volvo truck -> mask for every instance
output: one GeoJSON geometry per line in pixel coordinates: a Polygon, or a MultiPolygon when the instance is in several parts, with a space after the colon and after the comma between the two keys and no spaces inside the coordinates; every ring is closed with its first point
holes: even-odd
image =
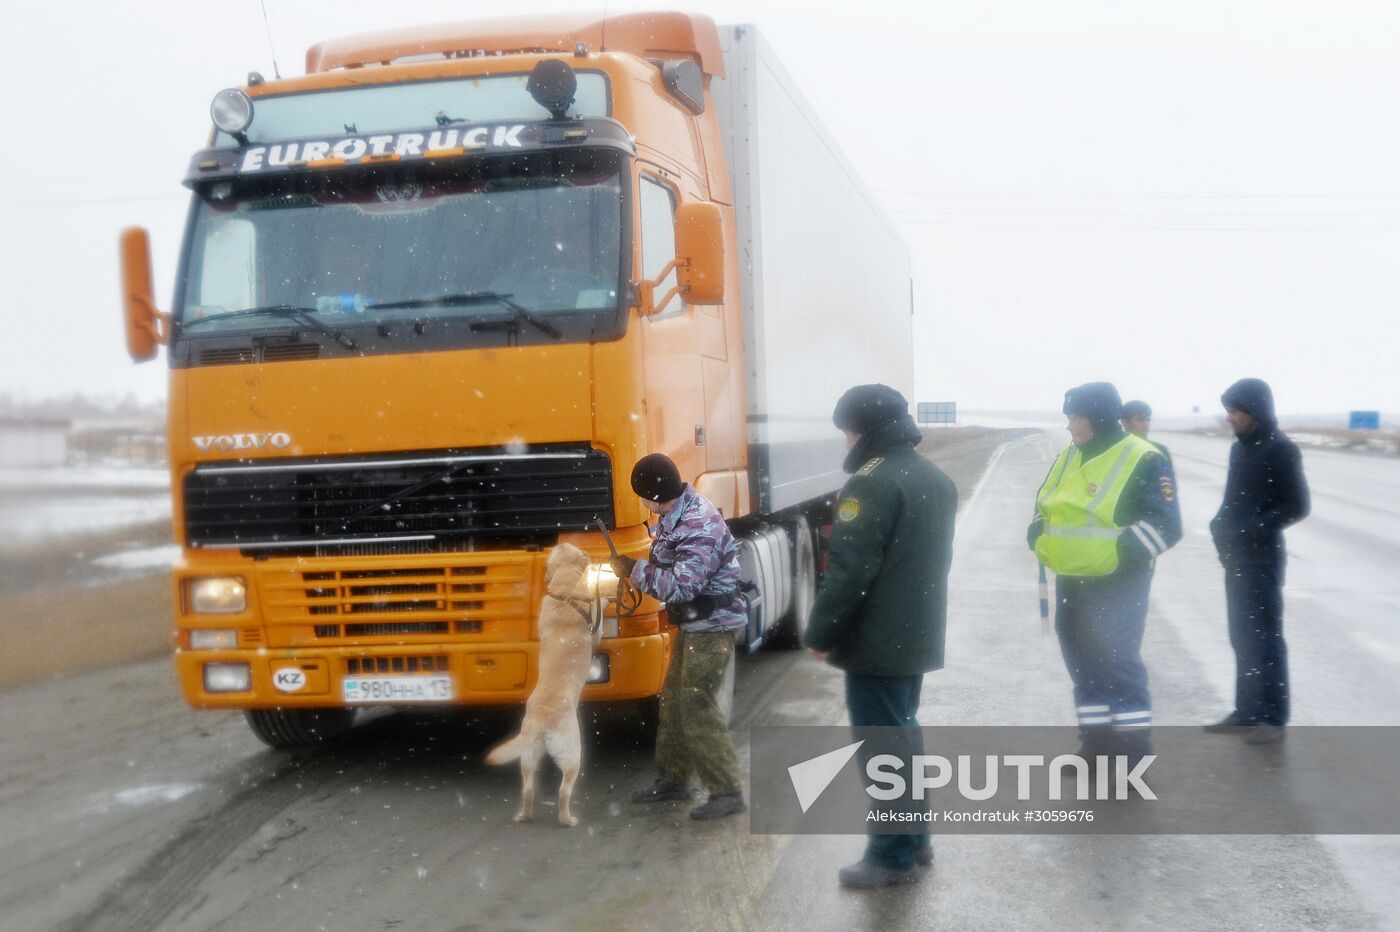
{"type": "Polygon", "coordinates": [[[314,743],[346,729],[361,706],[522,704],[534,684],[543,568],[551,547],[571,542],[598,561],[589,581],[600,629],[585,701],[655,701],[675,634],[659,604],[629,589],[606,569],[610,543],[634,558],[648,553],[647,513],[628,487],[633,464],[651,451],[672,456],[687,481],[720,508],[740,541],[750,648],[799,636],[815,595],[822,539],[846,450],[829,417],[836,397],[850,385],[881,380],[912,394],[912,291],[905,243],[755,29],[673,12],[502,19],[410,28],[325,41],[308,50],[304,75],[268,81],[258,74],[213,96],[211,135],[188,163],[190,207],[169,311],[156,306],[147,232],[128,228],[121,239],[126,340],[133,360],[167,356],[169,449],[175,533],[182,555],[173,571],[176,667],[185,698],[199,708],[243,709],[255,734],[274,747],[314,743]]]}

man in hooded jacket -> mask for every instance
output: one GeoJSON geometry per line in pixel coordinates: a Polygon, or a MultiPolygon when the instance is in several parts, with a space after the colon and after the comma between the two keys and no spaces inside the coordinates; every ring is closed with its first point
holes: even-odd
{"type": "MultiPolygon", "coordinates": [[[[849,452],[842,467],[851,476],[841,490],[829,544],[826,573],[803,636],[803,643],[845,671],[847,704],[853,727],[894,726],[901,729],[900,750],[922,754],[922,741],[916,716],[924,673],[943,667],[948,579],[957,502],[956,485],[935,465],[915,450],[923,436],[908,411],[907,401],[898,391],[883,384],[853,387],[839,398],[832,419],[845,434],[849,452]]],[[[934,860],[927,834],[871,834],[863,860],[840,870],[839,881],[847,887],[868,888],[917,881],[920,867],[934,860]]]]}
{"type": "Polygon", "coordinates": [[[1073,685],[1083,755],[1092,760],[1101,755],[1137,758],[1150,752],[1151,703],[1147,672],[1140,655],[1155,560],[1182,538],[1181,522],[1171,462],[1149,442],[1123,430],[1119,422],[1121,403],[1115,386],[1095,381],[1068,390],[1063,407],[1072,442],[1057,458],[1036,496],[1036,514],[1028,531],[1028,543],[1041,562],[1056,573],[1056,632],[1073,685]]]}
{"type": "Polygon", "coordinates": [[[1282,589],[1286,559],[1283,529],[1310,514],[1310,496],[1297,446],[1278,430],[1271,390],[1261,379],[1245,378],[1228,388],[1221,399],[1236,439],[1230,451],[1229,469],[1222,504],[1210,527],[1225,574],[1230,639],[1236,655],[1236,707],[1224,720],[1208,727],[1208,732],[1248,727],[1247,738],[1253,744],[1281,741],[1289,715],[1287,653],[1282,631],[1282,589]]]}

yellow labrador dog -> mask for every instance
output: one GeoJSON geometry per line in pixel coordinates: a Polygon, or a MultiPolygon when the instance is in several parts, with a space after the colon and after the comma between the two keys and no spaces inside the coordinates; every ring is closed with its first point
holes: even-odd
{"type": "Polygon", "coordinates": [[[541,607],[539,621],[538,679],[527,703],[520,733],[491,750],[485,760],[496,766],[520,759],[523,792],[515,822],[529,821],[533,814],[536,770],[543,754],[548,754],[563,772],[558,798],[558,818],[561,825],[573,827],[579,822],[570,809],[573,788],[580,771],[581,743],[578,709],[581,693],[587,678],[593,646],[590,609],[585,577],[591,560],[583,550],[563,542],[552,550],[545,569],[546,596],[541,607]]]}

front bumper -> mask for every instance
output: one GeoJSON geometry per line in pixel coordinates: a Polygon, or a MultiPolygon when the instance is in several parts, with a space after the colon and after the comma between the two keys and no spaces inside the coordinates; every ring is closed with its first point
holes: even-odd
{"type": "MultiPolygon", "coordinates": [[[[451,700],[425,704],[475,706],[522,704],[536,684],[538,665],[538,642],[517,643],[423,644],[365,647],[268,648],[217,650],[177,650],[175,657],[181,688],[189,704],[199,708],[319,708],[346,705],[344,683],[347,678],[382,677],[447,676],[451,682],[451,700]],[[238,692],[209,692],[205,686],[205,664],[248,663],[251,675],[250,689],[238,692]]],[[[669,633],[605,639],[594,652],[608,655],[608,681],[584,687],[583,701],[609,701],[645,698],[660,692],[668,657],[669,633]]],[[[397,706],[417,703],[391,701],[373,704],[397,706]]]]}

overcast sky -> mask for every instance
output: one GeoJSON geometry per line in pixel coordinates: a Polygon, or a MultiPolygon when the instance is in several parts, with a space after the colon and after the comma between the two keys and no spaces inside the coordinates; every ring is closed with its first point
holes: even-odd
{"type": "MultiPolygon", "coordinates": [[[[908,3],[707,2],[696,0],[687,9],[758,25],[859,171],[902,227],[915,260],[917,395],[973,408],[1056,409],[1066,386],[1106,378],[1165,414],[1216,409],[1221,388],[1245,374],[1270,380],[1284,414],[1373,407],[1400,416],[1400,4],[1207,0],[908,3]]],[[[117,231],[131,223],[152,229],[159,300],[168,308],[187,197],[178,180],[207,132],[209,98],[254,70],[273,72],[259,1],[4,3],[5,145],[0,146],[4,342],[0,392],[36,400],[77,391],[164,396],[165,363],[130,364],[123,347],[116,265],[117,231]]],[[[306,46],[335,35],[482,15],[600,8],[602,2],[374,2],[265,0],[282,74],[301,74],[306,46]]],[[[610,2],[609,11],[652,7],[610,2]]]]}

